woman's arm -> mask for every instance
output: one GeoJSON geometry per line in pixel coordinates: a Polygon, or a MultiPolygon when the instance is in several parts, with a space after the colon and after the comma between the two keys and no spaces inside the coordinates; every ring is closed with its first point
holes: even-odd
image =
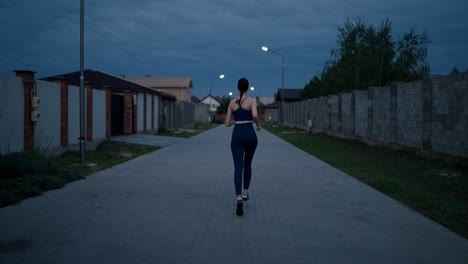
{"type": "Polygon", "coordinates": [[[259,131],[261,130],[261,127],[260,122],[258,117],[257,104],[255,97],[253,100],[254,100],[252,104],[252,112],[253,120],[256,125],[256,130],[259,131]]]}

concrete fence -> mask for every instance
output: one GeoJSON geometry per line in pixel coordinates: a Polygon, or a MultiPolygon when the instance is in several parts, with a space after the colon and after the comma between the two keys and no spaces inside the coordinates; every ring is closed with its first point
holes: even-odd
{"type": "Polygon", "coordinates": [[[157,131],[162,127],[173,130],[183,127],[193,127],[194,121],[194,105],[190,103],[165,100],[156,94],[138,91],[126,91],[120,92],[114,91],[110,88],[96,88],[88,83],[85,88],[85,137],[80,139],[80,124],[79,87],[68,84],[65,79],[60,79],[53,82],[34,79],[34,72],[28,71],[18,71],[16,76],[0,75],[0,154],[24,151],[29,151],[36,147],[56,152],[79,146],[80,140],[85,140],[91,143],[98,143],[109,138],[114,135],[137,133],[152,133],[157,131]],[[41,99],[37,109],[33,107],[33,94],[41,99]],[[40,115],[37,121],[34,120],[33,111],[38,110],[40,115]]]}
{"type": "Polygon", "coordinates": [[[391,145],[395,147],[408,148],[429,156],[448,156],[466,159],[468,155],[468,72],[444,76],[431,76],[419,81],[407,83],[393,83],[389,86],[381,87],[372,87],[367,90],[361,90],[286,104],[284,115],[286,126],[299,128],[314,133],[325,133],[336,137],[360,140],[369,144],[391,145]]]}
{"type": "Polygon", "coordinates": [[[210,116],[209,105],[205,104],[199,104],[195,105],[195,114],[194,121],[197,122],[206,123],[210,122],[210,116]]]}

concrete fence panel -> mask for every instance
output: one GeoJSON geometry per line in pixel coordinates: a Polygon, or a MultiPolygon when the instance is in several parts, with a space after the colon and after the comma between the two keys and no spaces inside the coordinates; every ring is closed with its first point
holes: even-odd
{"type": "Polygon", "coordinates": [[[353,136],[355,133],[355,94],[353,93],[342,93],[344,94],[340,94],[341,98],[341,125],[342,123],[341,129],[343,134],[347,136],[353,136]]]}
{"type": "Polygon", "coordinates": [[[385,142],[390,142],[392,137],[390,132],[392,128],[390,127],[391,111],[391,96],[391,89],[390,85],[385,87],[373,87],[369,89],[372,90],[373,97],[372,108],[373,113],[372,116],[372,130],[370,135],[367,135],[373,140],[385,142]]]}
{"type": "Polygon", "coordinates": [[[80,104],[79,100],[80,96],[80,87],[76,86],[69,85],[68,88],[68,145],[79,145],[80,129],[80,104]]]}
{"type": "Polygon", "coordinates": [[[431,136],[432,150],[436,152],[456,156],[461,156],[468,157],[468,73],[463,74],[457,74],[436,78],[432,82],[433,85],[432,90],[432,134],[431,136]]]}
{"type": "Polygon", "coordinates": [[[413,149],[423,154],[432,155],[446,155],[457,157],[468,158],[468,72],[444,76],[437,76],[427,77],[422,80],[408,83],[393,83],[389,86],[381,87],[371,87],[367,90],[363,90],[311,99],[306,101],[287,103],[284,108],[286,126],[309,130],[308,121],[310,117],[313,132],[323,132],[335,136],[349,138],[356,138],[368,143],[379,144],[390,144],[404,148],[413,149]]]}
{"type": "Polygon", "coordinates": [[[328,109],[329,117],[329,132],[335,133],[339,133],[341,129],[340,102],[340,96],[338,95],[329,95],[331,96],[328,96],[329,103],[328,101],[329,107],[329,111],[328,109]]]}
{"type": "Polygon", "coordinates": [[[18,152],[23,151],[24,147],[24,133],[23,135],[24,127],[24,96],[23,81],[21,77],[0,75],[0,153],[3,154],[13,152],[18,152]]]}
{"type": "Polygon", "coordinates": [[[106,90],[101,90],[93,89],[93,121],[92,119],[93,125],[93,141],[100,140],[104,140],[106,137],[106,90]]]}
{"type": "MultiPolygon", "coordinates": [[[[60,84],[51,82],[41,81],[37,81],[37,90],[40,101],[39,107],[40,117],[38,122],[36,122],[35,134],[35,146],[39,147],[43,149],[51,147],[60,147],[61,129],[60,125],[61,117],[61,108],[60,103],[61,97],[60,84]]],[[[79,100],[78,96],[72,100],[79,100]]]]}
{"type": "Polygon", "coordinates": [[[422,82],[418,81],[419,82],[402,83],[398,86],[397,93],[397,134],[396,143],[409,147],[422,148],[423,107],[422,82]]]}
{"type": "Polygon", "coordinates": [[[368,110],[369,106],[368,97],[368,91],[364,91],[360,90],[362,91],[354,91],[355,97],[355,135],[360,138],[367,138],[368,126],[368,110]]]}

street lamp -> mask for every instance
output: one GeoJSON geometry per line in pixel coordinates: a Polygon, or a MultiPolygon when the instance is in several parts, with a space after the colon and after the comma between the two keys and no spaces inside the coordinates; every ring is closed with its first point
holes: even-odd
{"type": "Polygon", "coordinates": [[[85,153],[86,149],[86,141],[85,130],[86,132],[85,123],[85,101],[84,96],[85,98],[84,85],[84,0],[80,0],[80,84],[79,101],[80,133],[79,141],[80,145],[80,164],[84,166],[86,155],[85,153]]]}
{"type": "Polygon", "coordinates": [[[266,52],[270,52],[280,56],[282,57],[282,81],[281,100],[281,128],[283,132],[284,126],[283,110],[284,108],[284,70],[285,66],[284,59],[284,55],[283,55],[272,50],[265,46],[262,46],[261,49],[266,52]]]}
{"type": "Polygon", "coordinates": [[[210,106],[209,108],[211,112],[212,104],[212,83],[213,81],[218,79],[219,77],[219,79],[223,79],[225,77],[224,74],[219,75],[217,78],[216,78],[211,80],[210,83],[210,106]]]}

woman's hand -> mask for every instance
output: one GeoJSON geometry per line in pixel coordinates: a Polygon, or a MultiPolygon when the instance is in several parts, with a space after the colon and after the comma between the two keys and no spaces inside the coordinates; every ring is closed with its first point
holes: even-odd
{"type": "Polygon", "coordinates": [[[257,126],[256,129],[257,133],[258,132],[261,130],[261,126],[257,126]]]}

